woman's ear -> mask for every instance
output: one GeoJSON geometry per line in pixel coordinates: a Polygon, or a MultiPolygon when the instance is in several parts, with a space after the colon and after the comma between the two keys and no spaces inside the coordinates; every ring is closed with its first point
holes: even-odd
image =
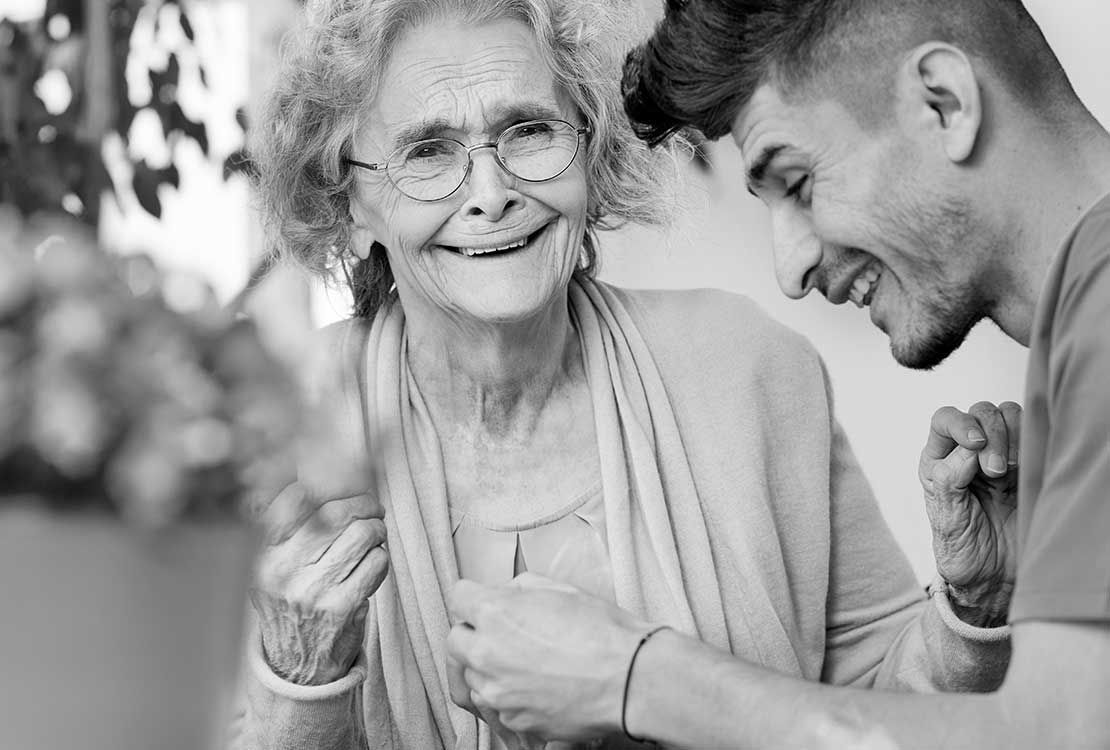
{"type": "Polygon", "coordinates": [[[909,106],[902,111],[909,116],[913,124],[932,135],[942,147],[948,159],[956,163],[965,162],[973,155],[983,119],[980,83],[969,58],[957,47],[942,42],[928,42],[915,48],[906,60],[900,72],[899,85],[903,104],[909,106]]]}
{"type": "Polygon", "coordinates": [[[362,224],[353,221],[351,228],[349,244],[349,248],[353,254],[363,261],[368,259],[373,245],[375,241],[374,237],[369,228],[362,224]]]}
{"type": "Polygon", "coordinates": [[[348,210],[351,222],[349,245],[350,251],[361,260],[366,260],[370,255],[372,246],[377,240],[369,225],[368,217],[364,215],[364,210],[357,201],[351,200],[348,210]]]}

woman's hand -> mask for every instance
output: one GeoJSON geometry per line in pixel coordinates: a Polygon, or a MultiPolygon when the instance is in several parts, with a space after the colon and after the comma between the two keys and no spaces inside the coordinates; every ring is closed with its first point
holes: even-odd
{"type": "Polygon", "coordinates": [[[1021,407],[1013,402],[1002,403],[978,402],[966,413],[952,407],[941,408],[933,416],[929,438],[920,458],[919,477],[925,492],[926,507],[933,533],[933,546],[939,574],[947,581],[954,610],[964,620],[980,627],[1004,622],[1014,581],[1016,566],[1015,532],[1021,407]]]}
{"type": "Polygon", "coordinates": [[[256,583],[250,597],[257,613],[265,658],[275,673],[283,679],[300,685],[319,685],[335,681],[349,672],[362,648],[369,597],[378,589],[388,571],[388,554],[385,548],[386,532],[381,505],[368,494],[318,504],[311,502],[302,486],[295,483],[285,488],[262,514],[262,524],[267,533],[267,544],[259,559],[256,583]]]}

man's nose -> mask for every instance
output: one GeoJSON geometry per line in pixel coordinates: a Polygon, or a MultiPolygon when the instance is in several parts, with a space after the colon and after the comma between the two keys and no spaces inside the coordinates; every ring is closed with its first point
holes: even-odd
{"type": "Polygon", "coordinates": [[[772,208],[772,237],[776,276],[781,289],[789,298],[798,299],[803,297],[813,288],[816,272],[822,258],[821,244],[808,217],[791,208],[772,208]]]}
{"type": "Polygon", "coordinates": [[[492,148],[475,149],[471,155],[471,163],[466,179],[467,194],[463,207],[463,215],[467,217],[480,218],[490,221],[497,221],[509,210],[520,203],[520,195],[515,189],[515,178],[501,167],[492,148]]]}

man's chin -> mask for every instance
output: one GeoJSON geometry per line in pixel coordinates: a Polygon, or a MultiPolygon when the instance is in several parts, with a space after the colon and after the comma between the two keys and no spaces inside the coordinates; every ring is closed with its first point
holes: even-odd
{"type": "Polygon", "coordinates": [[[944,335],[907,341],[891,336],[890,341],[890,349],[893,357],[899,365],[916,370],[931,370],[939,365],[960,347],[966,338],[968,331],[963,331],[958,333],[950,332],[944,335]]]}

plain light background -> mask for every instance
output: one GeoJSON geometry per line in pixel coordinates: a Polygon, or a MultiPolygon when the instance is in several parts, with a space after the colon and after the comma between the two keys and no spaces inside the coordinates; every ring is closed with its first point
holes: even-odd
{"type": "MultiPolygon", "coordinates": [[[[630,287],[718,287],[750,296],[774,317],[796,329],[812,341],[826,361],[834,387],[836,412],[877,495],[885,516],[922,581],[932,580],[934,569],[930,536],[917,474],[917,462],[934,410],[946,404],[965,409],[979,400],[1022,402],[1027,352],[988,321],[977,327],[961,349],[933,372],[916,372],[898,366],[890,356],[887,337],[870,323],[867,310],[850,305],[832,306],[817,292],[798,302],[780,293],[773,271],[767,210],[744,189],[741,152],[726,138],[713,145],[714,174],[691,180],[690,213],[667,233],[634,229],[602,236],[602,279],[630,287]]],[[[1110,0],[1026,0],[1026,7],[1037,20],[1071,78],[1076,91],[1103,125],[1110,125],[1110,90],[1106,36],[1110,26],[1110,0]]],[[[644,0],[649,13],[659,14],[662,0],[644,0]]]]}

